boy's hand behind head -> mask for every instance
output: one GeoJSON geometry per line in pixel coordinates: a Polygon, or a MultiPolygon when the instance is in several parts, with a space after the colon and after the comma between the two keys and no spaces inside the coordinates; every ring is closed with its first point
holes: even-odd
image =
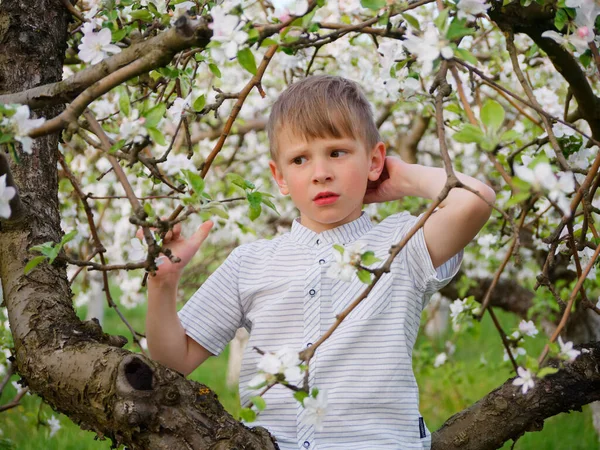
{"type": "MultiPolygon", "coordinates": [[[[206,221],[199,227],[193,235],[186,239],[181,235],[181,224],[176,224],[171,232],[170,230],[163,240],[163,248],[169,248],[174,256],[179,258],[181,262],[173,263],[165,256],[161,256],[160,263],[154,276],[148,278],[153,282],[178,282],[184,268],[189,262],[197,251],[208,235],[213,225],[213,221],[206,221]]],[[[143,238],[141,229],[137,232],[136,236],[143,238]]]]}
{"type": "Polygon", "coordinates": [[[367,189],[362,203],[377,203],[400,199],[405,195],[402,191],[401,183],[404,171],[408,165],[398,157],[390,156],[386,156],[384,168],[378,180],[374,181],[369,181],[367,185],[367,189]]]}

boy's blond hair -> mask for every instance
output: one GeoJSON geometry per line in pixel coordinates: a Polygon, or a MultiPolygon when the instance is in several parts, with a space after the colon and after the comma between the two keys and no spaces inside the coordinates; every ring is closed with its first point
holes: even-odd
{"type": "Polygon", "coordinates": [[[315,75],[303,79],[289,86],[279,97],[273,106],[267,126],[271,157],[275,162],[278,154],[278,134],[284,128],[293,134],[307,139],[324,138],[338,138],[351,137],[363,142],[370,151],[381,139],[373,117],[371,106],[365,96],[361,87],[355,82],[338,76],[324,75],[315,75]]]}

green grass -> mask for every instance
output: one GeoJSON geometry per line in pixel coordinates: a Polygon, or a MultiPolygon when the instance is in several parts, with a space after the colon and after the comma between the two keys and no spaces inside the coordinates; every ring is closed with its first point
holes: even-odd
{"type": "MultiPolygon", "coordinates": [[[[512,376],[510,366],[496,361],[502,353],[501,340],[487,317],[479,327],[455,340],[456,353],[448,363],[436,369],[431,366],[432,357],[443,349],[444,343],[450,335],[431,341],[420,335],[415,350],[415,371],[420,389],[421,411],[431,431],[437,429],[452,415],[467,407],[512,376]],[[487,365],[480,362],[482,356],[487,360],[487,365]]],[[[10,440],[12,445],[4,446],[0,440],[0,449],[11,448],[22,450],[54,450],[110,449],[110,441],[95,441],[93,433],[81,430],[66,417],[53,411],[36,396],[26,395],[21,406],[0,414],[1,439],[10,440]],[[45,420],[53,414],[60,417],[62,428],[50,439],[49,428],[39,424],[38,417],[45,420]]],[[[520,438],[515,447],[516,450],[589,450],[600,448],[599,441],[592,424],[591,414],[587,406],[582,413],[561,414],[546,421],[542,432],[528,433],[520,438]]],[[[207,385],[216,392],[228,411],[237,414],[239,403],[237,393],[227,388],[225,382],[225,374],[227,363],[227,351],[218,357],[211,358],[193,373],[191,378],[207,385]]],[[[108,333],[121,334],[130,338],[128,331],[113,311],[107,311],[104,329],[108,333]]],[[[144,330],[145,307],[139,307],[125,312],[127,318],[136,330],[144,330]]],[[[537,355],[545,343],[543,337],[530,340],[527,350],[533,355],[537,355]]],[[[506,331],[518,324],[516,318],[510,315],[498,314],[506,331]]],[[[14,397],[15,389],[9,384],[0,399],[0,404],[4,404],[14,397]]],[[[509,450],[513,442],[507,442],[502,449],[509,450]]],[[[81,310],[79,315],[84,316],[86,311],[81,310]]]]}

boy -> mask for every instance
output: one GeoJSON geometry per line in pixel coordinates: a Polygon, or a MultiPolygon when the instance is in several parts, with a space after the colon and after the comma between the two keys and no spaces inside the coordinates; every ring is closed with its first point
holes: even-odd
{"type": "MultiPolygon", "coordinates": [[[[187,241],[175,230],[169,246],[182,261],[176,265],[166,261],[149,281],[147,336],[150,351],[154,359],[187,375],[210,356],[220,353],[240,326],[250,330],[250,340],[245,351],[240,380],[242,405],[257,392],[247,387],[260,357],[252,347],[273,352],[285,346],[299,351],[315,342],[331,325],[337,315],[366,287],[355,275],[349,282],[326,275],[335,258],[333,245],[361,244],[384,261],[392,245],[398,242],[418,219],[406,212],[394,215],[374,226],[362,209],[363,203],[393,200],[406,196],[436,198],[446,181],[444,169],[405,164],[399,158],[387,157],[367,101],[356,83],[336,76],[312,76],[289,87],[274,104],[268,124],[272,160],[269,166],[283,196],[289,194],[300,213],[290,232],[271,240],[262,240],[236,248],[177,315],[175,305],[177,284],[181,271],[208,234],[213,223],[207,222],[187,241]]],[[[451,280],[460,266],[463,248],[489,219],[490,205],[464,189],[454,189],[395,259],[390,273],[384,275],[367,298],[345,319],[337,330],[321,345],[310,362],[309,384],[327,392],[329,400],[322,432],[305,423],[305,411],[286,388],[277,384],[264,395],[268,408],[260,413],[256,425],[265,426],[277,439],[281,449],[357,450],[430,448],[430,435],[419,414],[417,385],[412,370],[412,350],[418,331],[421,312],[433,293],[451,280]]],[[[480,192],[492,204],[496,194],[482,182],[458,173],[459,180],[480,192]]]]}

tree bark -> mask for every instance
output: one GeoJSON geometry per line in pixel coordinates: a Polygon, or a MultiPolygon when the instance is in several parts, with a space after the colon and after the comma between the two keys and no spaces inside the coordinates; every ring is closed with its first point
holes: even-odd
{"type": "MultiPolygon", "coordinates": [[[[0,273],[15,346],[14,361],[16,369],[31,390],[82,427],[133,449],[227,449],[266,450],[278,448],[271,436],[263,428],[248,429],[228,415],[210,390],[142,356],[122,350],[123,338],[106,335],[95,321],[82,322],[76,317],[64,264],[41,265],[25,276],[23,270],[31,256],[28,250],[32,245],[61,239],[56,155],[59,136],[55,134],[35,139],[33,155],[20,154],[19,164],[7,156],[0,169],[12,175],[22,204],[11,219],[0,223],[0,273]]],[[[530,395],[521,396],[509,381],[468,409],[452,417],[434,436],[434,449],[496,448],[507,440],[538,426],[546,417],[581,406],[599,398],[600,347],[598,343],[588,346],[591,352],[582,356],[565,370],[540,382],[530,395]]],[[[69,14],[59,0],[3,0],[0,4],[0,92],[10,94],[61,80],[63,59],[66,47],[69,14]]],[[[38,110],[39,116],[54,117],[61,111],[59,105],[38,110]]]]}
{"type": "MultiPolygon", "coordinates": [[[[33,155],[20,154],[20,164],[7,157],[23,206],[20,215],[3,222],[0,234],[0,271],[11,330],[14,337],[16,369],[31,390],[82,427],[133,449],[277,449],[276,444],[264,429],[248,429],[228,414],[209,389],[147,359],[121,349],[125,339],[106,335],[95,321],[81,322],[74,312],[64,264],[41,265],[26,276],[23,270],[30,256],[28,249],[31,245],[60,240],[62,233],[60,226],[56,153],[59,136],[55,134],[34,140],[33,155]]],[[[16,92],[61,80],[63,56],[66,48],[69,15],[59,0],[3,0],[0,4],[0,92],[16,92]]],[[[39,116],[54,117],[61,111],[56,107],[40,109],[39,116]]]]}

